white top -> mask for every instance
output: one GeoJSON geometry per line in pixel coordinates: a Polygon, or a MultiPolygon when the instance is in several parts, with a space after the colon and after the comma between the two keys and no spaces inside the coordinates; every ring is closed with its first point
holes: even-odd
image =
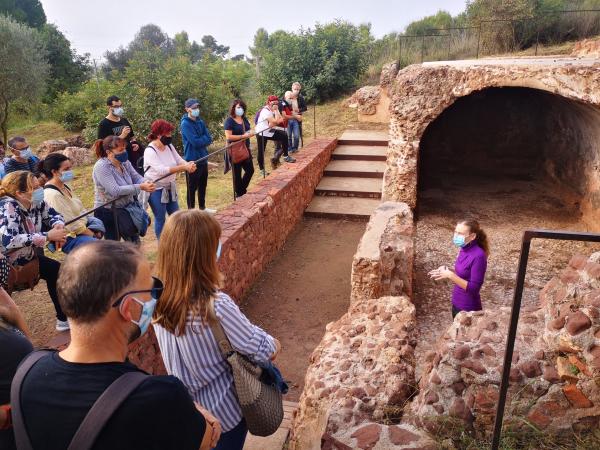
{"type": "Polygon", "coordinates": [[[261,136],[267,137],[271,137],[274,135],[274,131],[272,129],[268,131],[263,131],[269,128],[269,124],[268,119],[272,119],[276,117],[269,107],[264,106],[261,111],[258,118],[258,123],[256,124],[255,131],[257,134],[263,132],[261,136]]]}
{"type": "MultiPolygon", "coordinates": [[[[187,162],[178,154],[173,145],[165,146],[163,150],[158,149],[151,145],[148,145],[144,152],[144,168],[146,171],[144,177],[148,180],[153,181],[169,173],[170,168],[183,164],[187,162]]],[[[157,183],[157,189],[159,189],[170,186],[170,183],[176,181],[176,174],[172,174],[157,183]]]]}

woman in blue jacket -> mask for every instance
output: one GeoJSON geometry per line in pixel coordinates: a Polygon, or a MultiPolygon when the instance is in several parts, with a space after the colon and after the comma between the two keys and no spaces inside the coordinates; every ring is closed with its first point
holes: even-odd
{"type": "Polygon", "coordinates": [[[199,116],[199,100],[191,98],[185,101],[185,107],[186,113],[181,120],[180,127],[184,148],[184,159],[189,162],[191,161],[196,162],[197,171],[190,173],[186,173],[187,191],[187,205],[189,210],[195,208],[195,196],[197,190],[198,196],[198,201],[200,209],[212,213],[216,212],[215,210],[207,209],[205,199],[209,165],[216,167],[217,165],[206,160],[198,163],[197,160],[208,155],[207,147],[213,142],[212,137],[204,122],[199,116]]]}

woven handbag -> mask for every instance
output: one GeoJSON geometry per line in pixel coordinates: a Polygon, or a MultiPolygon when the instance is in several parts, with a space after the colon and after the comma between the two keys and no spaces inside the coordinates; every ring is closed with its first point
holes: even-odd
{"type": "Polygon", "coordinates": [[[261,380],[263,369],[243,355],[233,349],[220,322],[209,325],[216,340],[222,355],[231,366],[235,389],[248,430],[255,436],[269,436],[276,432],[283,420],[284,415],[282,395],[280,391],[274,384],[270,384],[261,380]]]}

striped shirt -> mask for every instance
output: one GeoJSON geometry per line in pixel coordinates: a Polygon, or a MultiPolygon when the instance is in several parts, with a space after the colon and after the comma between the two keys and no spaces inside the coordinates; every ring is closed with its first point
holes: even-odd
{"type": "Polygon", "coordinates": [[[134,197],[140,193],[140,189],[139,185],[144,182],[144,178],[137,173],[129,161],[121,164],[123,172],[119,171],[110,161],[107,157],[98,159],[94,166],[92,175],[94,183],[95,192],[94,207],[98,207],[102,204],[124,195],[128,196],[114,203],[116,207],[124,207],[134,201],[134,197]]]}
{"type": "MultiPolygon", "coordinates": [[[[231,430],[241,421],[242,415],[235,391],[230,367],[221,354],[216,341],[209,326],[203,324],[201,319],[190,316],[186,326],[186,334],[177,337],[155,323],[154,327],[159,345],[167,371],[181,380],[194,400],[209,410],[221,422],[224,433],[231,430]]],[[[275,340],[258,326],[252,324],[228,295],[219,291],[214,303],[216,315],[220,321],[233,348],[240,353],[248,356],[255,361],[267,361],[275,350],[275,340]]]]}

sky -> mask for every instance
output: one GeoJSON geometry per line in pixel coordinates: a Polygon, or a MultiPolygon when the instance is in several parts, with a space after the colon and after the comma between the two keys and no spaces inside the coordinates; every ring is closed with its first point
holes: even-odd
{"type": "Polygon", "coordinates": [[[78,53],[89,53],[93,59],[100,60],[105,52],[128,44],[142,25],[155,23],[172,38],[178,31],[187,30],[190,40],[200,41],[203,35],[213,35],[220,45],[230,46],[231,55],[248,54],[256,30],[263,26],[269,33],[278,30],[293,31],[338,19],[343,19],[356,24],[371,23],[374,36],[379,37],[393,31],[402,31],[410,22],[444,9],[454,15],[464,10],[466,0],[305,0],[294,2],[259,1],[166,0],[41,0],[49,22],[55,24],[68,38],[78,53]]]}

